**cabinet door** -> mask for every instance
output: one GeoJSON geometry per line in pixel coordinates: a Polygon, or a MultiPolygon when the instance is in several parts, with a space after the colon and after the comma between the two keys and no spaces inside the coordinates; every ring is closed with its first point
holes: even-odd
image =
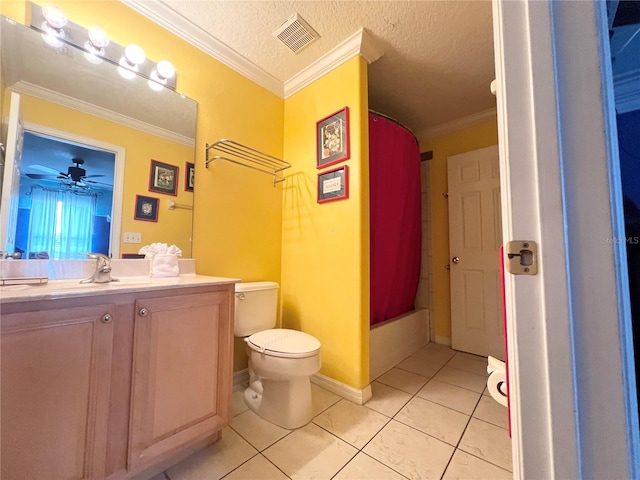
{"type": "Polygon", "coordinates": [[[136,302],[131,420],[129,458],[129,468],[145,465],[160,457],[168,455],[189,444],[202,440],[220,430],[228,421],[228,412],[231,392],[233,331],[232,327],[231,290],[145,299],[136,302]]]}
{"type": "Polygon", "coordinates": [[[1,393],[1,470],[3,479],[73,479],[96,478],[104,476],[113,331],[113,322],[110,316],[113,309],[111,305],[95,305],[90,307],[73,307],[24,313],[4,314],[2,319],[0,347],[2,371],[0,383],[1,393]]]}

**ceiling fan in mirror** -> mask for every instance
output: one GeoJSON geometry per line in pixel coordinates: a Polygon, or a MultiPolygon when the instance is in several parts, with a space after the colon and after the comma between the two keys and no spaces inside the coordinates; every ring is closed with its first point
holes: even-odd
{"type": "Polygon", "coordinates": [[[99,185],[109,187],[113,186],[110,184],[89,179],[103,177],[106,175],[100,174],[87,175],[85,169],[81,167],[84,163],[84,160],[80,158],[72,158],[73,165],[69,166],[66,173],[62,172],[50,167],[38,164],[30,165],[30,168],[48,173],[27,173],[26,176],[32,179],[41,180],[60,180],[61,186],[84,189],[87,190],[91,188],[91,184],[99,185]]]}

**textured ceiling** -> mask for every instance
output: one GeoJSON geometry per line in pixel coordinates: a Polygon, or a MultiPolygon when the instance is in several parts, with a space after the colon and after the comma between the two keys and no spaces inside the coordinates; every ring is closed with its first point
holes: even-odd
{"type": "Polygon", "coordinates": [[[496,103],[489,86],[494,77],[491,1],[211,1],[163,0],[162,4],[233,50],[272,76],[284,82],[333,49],[363,26],[376,41],[384,56],[369,66],[369,96],[370,108],[395,118],[405,124],[420,136],[430,128],[493,108],[496,103]],[[320,39],[296,54],[272,36],[272,32],[295,13],[300,14],[320,35],[320,39]]]}

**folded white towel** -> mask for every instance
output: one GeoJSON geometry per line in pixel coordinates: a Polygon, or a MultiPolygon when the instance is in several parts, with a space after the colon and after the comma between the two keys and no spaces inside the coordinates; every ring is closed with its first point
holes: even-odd
{"type": "Polygon", "coordinates": [[[175,245],[167,246],[167,243],[154,243],[141,247],[138,253],[143,254],[147,257],[160,254],[171,254],[181,256],[182,254],[181,250],[175,245]]]}
{"type": "Polygon", "coordinates": [[[151,257],[150,262],[150,275],[153,277],[174,277],[179,275],[179,267],[178,256],[173,254],[156,254],[151,257]]]}

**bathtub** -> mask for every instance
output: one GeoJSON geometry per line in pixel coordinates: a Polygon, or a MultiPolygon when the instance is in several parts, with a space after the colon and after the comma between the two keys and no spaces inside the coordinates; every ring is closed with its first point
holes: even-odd
{"type": "Polygon", "coordinates": [[[429,342],[429,309],[418,309],[376,325],[370,329],[370,382],[416,351],[429,342]]]}

